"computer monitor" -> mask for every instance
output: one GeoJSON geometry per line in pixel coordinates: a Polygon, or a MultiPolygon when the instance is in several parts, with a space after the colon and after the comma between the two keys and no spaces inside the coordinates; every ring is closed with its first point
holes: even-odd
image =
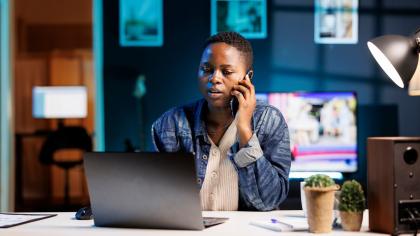
{"type": "Polygon", "coordinates": [[[35,86],[33,89],[33,118],[85,118],[87,115],[87,91],[86,87],[82,86],[35,86]]]}
{"type": "Polygon", "coordinates": [[[272,93],[257,93],[257,99],[264,100],[280,110],[285,118],[289,129],[292,158],[291,174],[298,172],[356,172],[358,159],[357,152],[357,121],[356,117],[357,103],[357,98],[355,92],[306,92],[272,93]]]}

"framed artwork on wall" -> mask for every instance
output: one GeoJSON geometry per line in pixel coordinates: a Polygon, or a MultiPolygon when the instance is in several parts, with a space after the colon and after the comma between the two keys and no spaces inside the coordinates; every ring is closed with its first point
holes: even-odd
{"type": "Polygon", "coordinates": [[[266,0],[211,0],[211,35],[218,33],[216,32],[231,31],[235,31],[250,39],[254,38],[259,39],[267,37],[267,13],[266,0]]]}
{"type": "Polygon", "coordinates": [[[316,43],[325,44],[356,44],[358,41],[358,0],[315,0],[315,13],[314,38],[316,43]]]}
{"type": "Polygon", "coordinates": [[[140,46],[163,46],[163,0],[119,0],[119,39],[121,47],[140,46]]]}

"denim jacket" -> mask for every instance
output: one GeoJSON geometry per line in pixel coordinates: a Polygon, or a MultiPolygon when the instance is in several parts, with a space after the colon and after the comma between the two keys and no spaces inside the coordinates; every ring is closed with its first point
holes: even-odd
{"type": "MultiPolygon", "coordinates": [[[[289,188],[288,178],[291,162],[291,158],[288,129],[284,118],[279,110],[257,99],[257,104],[253,114],[253,135],[247,144],[240,149],[238,139],[227,153],[227,157],[232,161],[238,174],[239,200],[239,210],[255,210],[266,211],[276,209],[287,196],[289,188]]],[[[202,115],[203,107],[208,103],[202,99],[191,104],[170,109],[154,122],[152,126],[152,138],[156,150],[162,152],[187,152],[194,153],[197,179],[200,189],[205,177],[211,143],[208,137],[202,115]]]]}

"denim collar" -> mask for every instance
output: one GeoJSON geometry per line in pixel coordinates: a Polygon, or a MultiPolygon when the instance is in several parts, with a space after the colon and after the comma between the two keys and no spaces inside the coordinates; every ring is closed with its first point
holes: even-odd
{"type": "Polygon", "coordinates": [[[203,110],[207,104],[206,100],[204,99],[200,99],[197,104],[195,108],[194,117],[194,130],[196,137],[202,136],[206,142],[210,144],[210,140],[208,140],[206,129],[206,127],[203,116],[204,114],[203,110]]]}

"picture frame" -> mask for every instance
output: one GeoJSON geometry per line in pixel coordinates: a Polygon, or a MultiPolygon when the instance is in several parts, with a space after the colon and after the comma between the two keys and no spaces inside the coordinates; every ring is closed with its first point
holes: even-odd
{"type": "Polygon", "coordinates": [[[119,0],[119,36],[120,46],[125,47],[142,46],[144,47],[163,46],[163,0],[144,0],[140,1],[136,0],[119,0]]]}
{"type": "Polygon", "coordinates": [[[315,0],[315,11],[314,39],[316,43],[321,44],[356,44],[358,41],[358,0],[315,0]]]}
{"type": "Polygon", "coordinates": [[[211,0],[211,36],[219,32],[230,31],[238,32],[239,33],[246,38],[251,39],[262,39],[267,37],[267,7],[266,0],[211,0]]]}

